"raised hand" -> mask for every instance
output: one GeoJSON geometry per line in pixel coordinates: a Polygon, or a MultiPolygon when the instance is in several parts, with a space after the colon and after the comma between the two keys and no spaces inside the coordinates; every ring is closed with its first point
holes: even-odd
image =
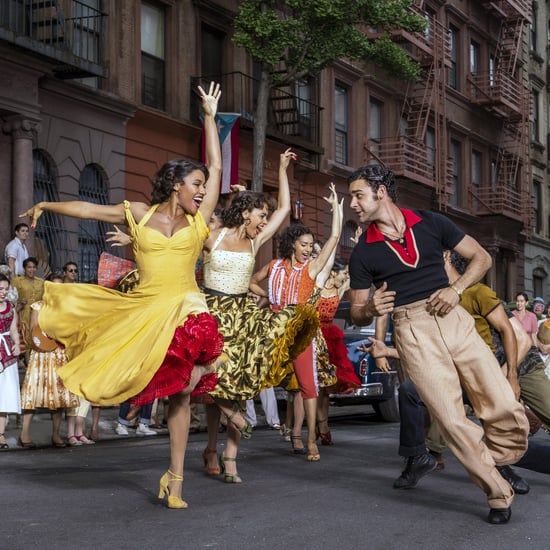
{"type": "Polygon", "coordinates": [[[329,197],[323,197],[323,198],[331,207],[331,211],[334,211],[335,208],[338,207],[338,197],[336,191],[335,186],[333,182],[332,181],[329,185],[330,195],[329,197]]]}
{"type": "Polygon", "coordinates": [[[296,153],[292,152],[291,148],[288,148],[287,150],[280,154],[280,167],[286,170],[290,164],[290,160],[292,160],[296,161],[297,157],[296,153]]]}
{"type": "Polygon", "coordinates": [[[220,83],[211,82],[210,84],[208,93],[206,93],[202,87],[198,85],[198,89],[202,102],[202,107],[205,115],[214,117],[216,115],[218,106],[219,99],[221,95],[220,83]]]}

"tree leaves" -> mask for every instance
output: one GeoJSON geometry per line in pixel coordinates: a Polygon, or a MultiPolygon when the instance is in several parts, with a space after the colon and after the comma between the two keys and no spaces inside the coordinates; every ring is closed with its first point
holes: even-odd
{"type": "Polygon", "coordinates": [[[387,69],[397,78],[415,78],[418,73],[418,67],[407,55],[401,47],[390,39],[388,32],[394,29],[402,29],[410,31],[422,31],[426,24],[424,18],[407,11],[411,0],[285,0],[281,1],[267,0],[244,0],[240,3],[239,12],[236,18],[234,40],[236,44],[244,48],[253,59],[278,71],[279,80],[287,81],[299,75],[314,73],[341,59],[369,61],[387,69]],[[387,32],[382,37],[374,40],[368,37],[364,31],[369,28],[387,32]]]}

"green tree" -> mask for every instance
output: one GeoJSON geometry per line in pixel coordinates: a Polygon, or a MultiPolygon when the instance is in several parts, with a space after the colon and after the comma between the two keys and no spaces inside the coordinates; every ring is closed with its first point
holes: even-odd
{"type": "Polygon", "coordinates": [[[271,88],[275,85],[286,85],[313,74],[341,59],[368,61],[388,70],[394,78],[413,79],[417,77],[418,67],[401,47],[391,40],[390,31],[396,29],[412,31],[422,31],[426,24],[424,18],[410,11],[411,0],[242,0],[235,22],[234,42],[245,50],[261,68],[256,109],[254,115],[253,189],[260,191],[262,186],[269,97],[271,88]],[[369,38],[364,31],[368,27],[383,32],[377,39],[369,38]]]}

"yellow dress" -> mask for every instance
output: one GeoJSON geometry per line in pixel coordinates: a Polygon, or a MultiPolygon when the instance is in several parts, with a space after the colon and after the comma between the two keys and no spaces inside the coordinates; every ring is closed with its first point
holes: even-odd
{"type": "Polygon", "coordinates": [[[23,301],[27,302],[20,310],[18,314],[19,320],[19,327],[25,348],[23,351],[27,354],[27,359],[32,347],[32,340],[30,328],[30,322],[31,304],[36,302],[42,299],[44,288],[44,280],[38,277],[30,278],[23,275],[14,278],[12,282],[13,286],[17,289],[18,295],[20,306],[23,301]]]}
{"type": "Polygon", "coordinates": [[[138,225],[130,212],[129,203],[125,200],[126,219],[140,276],[140,283],[136,288],[125,294],[115,290],[88,284],[61,285],[46,282],[42,308],[39,315],[39,324],[48,335],[64,344],[69,362],[57,371],[68,389],[92,402],[104,405],[117,404],[138,394],[151,380],[163,362],[177,326],[183,325],[189,315],[207,312],[206,302],[195,281],[194,268],[209,230],[200,212],[195,216],[187,215],[189,226],[168,237],[145,225],[158,206],[154,204],[138,225]]]}

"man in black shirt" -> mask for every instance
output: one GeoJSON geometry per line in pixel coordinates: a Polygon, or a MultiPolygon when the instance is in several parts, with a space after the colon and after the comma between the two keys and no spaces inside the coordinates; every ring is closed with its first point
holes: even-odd
{"type": "Polygon", "coordinates": [[[495,467],[518,462],[527,447],[528,423],[523,410],[506,379],[501,374],[498,363],[475,329],[472,317],[458,305],[463,290],[480,280],[491,266],[491,258],[475,239],[465,234],[446,217],[432,212],[401,209],[395,204],[396,192],[392,173],[388,169],[372,165],[358,169],[348,179],[352,207],[363,224],[370,224],[352,253],[349,266],[351,287],[350,296],[352,321],[359,326],[369,324],[375,315],[392,314],[396,346],[406,375],[415,385],[421,398],[440,427],[447,445],[466,469],[472,479],[487,495],[490,510],[487,521],[494,524],[506,524],[511,516],[512,488],[495,467]],[[453,249],[470,261],[466,270],[450,287],[443,265],[443,252],[447,249],[453,249]],[[464,411],[461,384],[467,391],[477,416],[485,421],[482,427],[468,419],[464,411]]]}

